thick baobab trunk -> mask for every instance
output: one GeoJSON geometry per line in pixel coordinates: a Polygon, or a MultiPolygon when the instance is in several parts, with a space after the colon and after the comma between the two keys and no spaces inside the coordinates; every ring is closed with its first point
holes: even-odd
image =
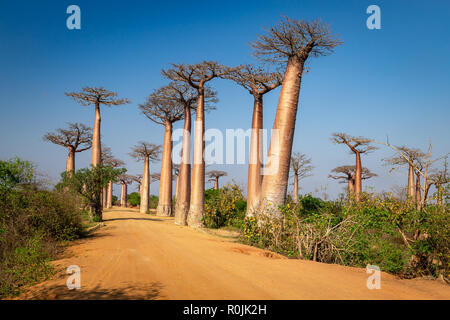
{"type": "Polygon", "coordinates": [[[102,194],[102,204],[103,208],[107,208],[107,187],[105,187],[104,189],[103,187],[102,194]]]}
{"type": "Polygon", "coordinates": [[[159,200],[157,211],[157,216],[171,216],[172,212],[172,159],[171,155],[172,151],[172,123],[166,122],[165,126],[165,130],[162,161],[160,181],[159,200]]]}
{"type": "MultiPolygon", "coordinates": [[[[284,76],[273,128],[278,134],[272,134],[268,155],[268,161],[270,161],[270,168],[266,168],[261,187],[261,211],[270,203],[275,209],[284,204],[287,190],[293,138],[297,113],[298,103],[301,81],[301,76],[303,72],[303,64],[294,58],[289,58],[284,76]],[[275,139],[276,135],[279,139],[275,139]]],[[[276,209],[275,214],[281,213],[276,209]]]]}
{"type": "Polygon", "coordinates": [[[422,199],[421,194],[421,190],[420,173],[418,172],[416,172],[416,176],[415,193],[415,200],[417,209],[420,210],[421,208],[421,203],[422,199]]]}
{"type": "Polygon", "coordinates": [[[68,149],[68,155],[66,163],[66,171],[67,173],[74,172],[75,168],[75,152],[74,147],[70,146],[68,149]]]}
{"type": "Polygon", "coordinates": [[[204,89],[202,85],[199,91],[196,115],[194,146],[194,150],[193,161],[194,159],[192,174],[192,186],[189,212],[187,220],[188,225],[194,227],[200,227],[203,225],[202,220],[204,212],[204,201],[205,179],[205,166],[203,154],[204,154],[204,133],[205,129],[204,118],[204,89]]]}
{"type": "Polygon", "coordinates": [[[355,179],[352,178],[348,179],[348,192],[349,194],[353,194],[354,192],[354,180],[355,179]]]}
{"type": "Polygon", "coordinates": [[[263,104],[262,95],[258,95],[254,97],[254,104],[252,122],[252,129],[250,147],[250,151],[248,173],[248,183],[247,206],[246,216],[253,216],[259,204],[262,178],[261,170],[262,166],[261,159],[262,161],[262,144],[261,131],[263,127],[263,104]]]}
{"type": "Polygon", "coordinates": [[[294,183],[293,198],[293,202],[296,203],[298,202],[298,176],[296,173],[294,176],[294,183]]]}
{"type": "Polygon", "coordinates": [[[175,194],[175,199],[177,199],[178,195],[179,178],[179,175],[177,175],[176,179],[175,194]]]}
{"type": "Polygon", "coordinates": [[[149,206],[149,186],[150,182],[149,169],[149,158],[147,155],[144,160],[144,166],[142,178],[140,186],[140,198],[141,196],[140,205],[140,212],[145,214],[148,210],[149,206]]]}
{"type": "Polygon", "coordinates": [[[112,200],[113,188],[113,184],[111,180],[108,184],[107,191],[107,203],[106,207],[108,208],[112,208],[112,200]]]}
{"type": "Polygon", "coordinates": [[[414,169],[412,165],[409,165],[408,178],[408,198],[409,196],[411,200],[414,200],[415,196],[415,192],[414,173],[414,169]]]}
{"type": "Polygon", "coordinates": [[[127,185],[126,183],[122,183],[121,198],[121,207],[127,207],[127,185]]]}
{"type": "Polygon", "coordinates": [[[219,188],[219,177],[216,177],[214,181],[214,190],[218,190],[219,188]]]}
{"type": "Polygon", "coordinates": [[[93,131],[92,144],[92,152],[91,165],[94,166],[101,164],[101,149],[100,132],[101,122],[100,107],[99,103],[96,103],[95,108],[95,118],[93,131]]]}
{"type": "Polygon", "coordinates": [[[190,150],[191,138],[191,111],[189,107],[185,107],[184,112],[185,119],[184,120],[184,130],[183,135],[181,161],[178,175],[177,180],[177,188],[175,214],[175,223],[181,225],[187,225],[187,218],[189,210],[190,203],[191,189],[191,180],[190,150]]]}
{"type": "Polygon", "coordinates": [[[356,158],[355,174],[354,178],[355,190],[355,198],[356,202],[360,203],[360,197],[362,190],[362,182],[361,176],[362,172],[361,157],[360,152],[355,152],[356,158]]]}

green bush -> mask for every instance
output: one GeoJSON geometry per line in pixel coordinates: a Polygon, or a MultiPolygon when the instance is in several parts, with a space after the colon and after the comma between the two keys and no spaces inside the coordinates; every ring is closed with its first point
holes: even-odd
{"type": "Polygon", "coordinates": [[[227,184],[221,189],[216,190],[212,189],[205,190],[205,210],[203,220],[204,225],[209,228],[218,228],[226,226],[231,226],[241,228],[244,219],[246,208],[246,202],[239,187],[236,185],[227,184]]]}
{"type": "Polygon", "coordinates": [[[136,206],[140,205],[140,197],[139,193],[135,192],[134,192],[127,195],[127,202],[132,206],[136,206]]]}
{"type": "Polygon", "coordinates": [[[156,209],[159,201],[159,197],[155,195],[150,195],[149,198],[149,209],[156,209]]]}

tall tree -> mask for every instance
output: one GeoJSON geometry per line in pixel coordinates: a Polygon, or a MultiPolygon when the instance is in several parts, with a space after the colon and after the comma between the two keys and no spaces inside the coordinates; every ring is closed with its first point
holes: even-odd
{"type": "Polygon", "coordinates": [[[180,165],[173,163],[172,166],[173,173],[173,177],[176,177],[175,190],[175,199],[178,199],[178,195],[179,179],[180,165]]]}
{"type": "Polygon", "coordinates": [[[225,78],[232,80],[245,89],[253,96],[253,105],[252,128],[250,143],[250,151],[248,171],[247,209],[246,216],[252,216],[259,203],[260,190],[262,181],[262,140],[263,118],[263,96],[281,85],[282,81],[282,74],[278,72],[269,73],[260,67],[250,65],[246,65],[233,69],[225,78]]]}
{"type": "Polygon", "coordinates": [[[64,93],[68,96],[73,98],[77,102],[84,106],[95,105],[95,118],[93,131],[92,144],[92,152],[91,165],[95,166],[101,163],[101,131],[100,127],[101,125],[101,121],[100,106],[103,105],[109,106],[126,104],[130,102],[128,99],[116,99],[117,93],[113,92],[107,90],[102,87],[84,87],[81,92],[64,93]]]}
{"type": "MultiPolygon", "coordinates": [[[[346,165],[344,166],[340,166],[333,169],[332,172],[336,174],[330,174],[329,177],[337,180],[341,180],[341,183],[347,183],[347,190],[349,194],[353,193],[355,189],[355,177],[356,165],[346,165]]],[[[367,168],[363,167],[361,173],[361,179],[364,180],[377,176],[377,174],[373,173],[367,168]]]]}
{"type": "MultiPolygon", "coordinates": [[[[286,197],[293,140],[302,76],[305,70],[305,64],[309,57],[317,57],[331,54],[336,46],[341,43],[336,36],[330,34],[329,26],[319,20],[311,22],[303,20],[295,20],[286,18],[277,25],[269,29],[267,35],[262,35],[251,44],[256,57],[266,61],[285,65],[285,70],[273,128],[274,130],[268,152],[268,159],[274,172],[263,177],[261,189],[261,210],[265,207],[267,203],[273,204],[275,208],[284,203],[286,197]],[[280,139],[273,139],[276,135],[280,139]]],[[[274,214],[282,214],[277,210],[274,214]]]]}
{"type": "Polygon", "coordinates": [[[55,133],[48,133],[44,135],[43,139],[50,142],[64,147],[68,149],[68,154],[66,164],[66,172],[71,172],[75,171],[75,153],[80,152],[90,149],[92,145],[92,135],[90,132],[92,129],[80,123],[68,123],[68,128],[66,129],[58,128],[55,133]]]}
{"type": "Polygon", "coordinates": [[[165,88],[161,88],[154,91],[147,99],[145,103],[139,106],[143,114],[155,123],[164,125],[165,129],[163,148],[162,156],[161,173],[159,196],[159,201],[156,214],[160,216],[172,216],[172,133],[173,123],[183,118],[184,114],[184,106],[177,102],[167,98],[165,95],[165,88]]]}
{"type": "Polygon", "coordinates": [[[120,199],[121,207],[127,207],[127,186],[133,182],[133,180],[130,175],[126,174],[121,174],[118,178],[119,181],[122,187],[121,192],[121,197],[120,199]]]}
{"type": "MultiPolygon", "coordinates": [[[[184,126],[182,142],[181,160],[176,187],[175,223],[181,225],[187,225],[187,216],[189,211],[191,191],[191,163],[190,159],[191,151],[191,110],[196,110],[196,103],[198,99],[198,91],[185,82],[172,82],[167,86],[162,88],[161,91],[165,98],[181,104],[184,109],[184,126]]],[[[205,112],[214,109],[214,105],[218,100],[215,92],[206,86],[204,88],[204,108],[205,112]]]]}
{"type": "Polygon", "coordinates": [[[361,154],[365,154],[377,149],[378,148],[370,145],[372,141],[369,139],[361,137],[356,137],[348,135],[344,133],[333,133],[331,139],[334,143],[339,144],[345,144],[355,155],[356,162],[355,167],[355,174],[354,178],[355,182],[354,188],[355,196],[355,200],[360,203],[360,195],[362,191],[362,173],[361,154]]]}
{"type": "Polygon", "coordinates": [[[162,70],[162,74],[166,77],[174,81],[184,82],[188,84],[197,91],[198,96],[197,101],[193,159],[192,182],[190,205],[187,221],[188,225],[194,227],[201,227],[204,210],[205,171],[204,151],[205,115],[205,89],[206,83],[217,77],[225,76],[229,71],[229,69],[215,62],[205,61],[196,65],[172,64],[172,68],[166,70],[162,70]]]}
{"type": "MultiPolygon", "coordinates": [[[[122,160],[115,158],[109,148],[102,147],[102,162],[104,165],[108,165],[112,167],[113,169],[118,168],[125,166],[125,164],[122,160]]],[[[109,181],[106,192],[106,203],[105,208],[110,208],[112,207],[113,185],[113,181],[109,181]]]]}
{"type": "Polygon", "coordinates": [[[214,189],[217,190],[219,189],[219,178],[223,176],[225,176],[228,174],[224,171],[216,170],[212,170],[207,173],[207,175],[209,179],[209,181],[213,181],[214,183],[214,189]]]}
{"type": "Polygon", "coordinates": [[[407,189],[408,191],[408,195],[412,200],[416,201],[416,192],[414,180],[414,165],[418,165],[418,162],[424,159],[425,155],[420,149],[409,148],[405,146],[400,146],[396,148],[405,156],[400,155],[396,155],[384,160],[387,165],[397,166],[401,166],[408,165],[408,185],[407,189]]]}
{"type": "MultiPolygon", "coordinates": [[[[140,213],[147,213],[149,206],[150,167],[150,161],[158,160],[161,152],[161,147],[162,146],[140,141],[137,145],[133,147],[133,151],[129,155],[134,158],[138,161],[144,161],[144,167],[142,176],[142,180],[140,184],[140,213]]],[[[135,179],[132,177],[133,181],[135,179]]]]}
{"type": "Polygon", "coordinates": [[[307,158],[305,154],[297,152],[294,152],[291,157],[291,169],[294,175],[294,181],[293,200],[296,204],[298,201],[298,189],[299,180],[311,176],[310,172],[315,168],[311,164],[311,158],[307,158]]]}
{"type": "MultiPolygon", "coordinates": [[[[138,184],[138,192],[142,200],[142,175],[140,174],[137,175],[131,175],[132,180],[138,184]]],[[[149,181],[150,179],[150,174],[149,176],[149,181]]],[[[149,183],[150,185],[150,182],[149,183]]]]}

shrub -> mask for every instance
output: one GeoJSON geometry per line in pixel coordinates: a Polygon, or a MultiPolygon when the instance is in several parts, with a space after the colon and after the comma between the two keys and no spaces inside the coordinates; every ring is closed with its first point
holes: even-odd
{"type": "Polygon", "coordinates": [[[211,228],[219,228],[225,226],[241,227],[244,219],[246,207],[246,202],[239,187],[236,185],[227,184],[221,189],[216,190],[212,189],[205,190],[205,211],[203,221],[206,227],[211,228]]]}
{"type": "Polygon", "coordinates": [[[139,193],[135,192],[134,192],[127,195],[127,202],[132,206],[136,206],[140,205],[140,197],[139,193]]]}

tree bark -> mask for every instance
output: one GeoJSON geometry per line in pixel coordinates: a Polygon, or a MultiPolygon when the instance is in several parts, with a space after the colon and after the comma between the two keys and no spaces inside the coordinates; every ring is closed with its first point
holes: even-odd
{"type": "Polygon", "coordinates": [[[184,112],[185,117],[184,122],[183,143],[182,147],[181,160],[180,167],[177,180],[177,189],[175,213],[175,223],[179,225],[187,225],[187,218],[189,210],[190,203],[191,189],[191,172],[190,155],[191,133],[191,111],[189,107],[185,107],[184,112]]]}
{"type": "Polygon", "coordinates": [[[417,210],[421,210],[421,201],[422,203],[421,190],[420,173],[418,172],[416,172],[416,176],[415,193],[415,198],[416,206],[417,210]]]}
{"type": "Polygon", "coordinates": [[[122,182],[121,199],[121,207],[127,207],[127,184],[123,183],[122,182]]]}
{"type": "Polygon", "coordinates": [[[67,173],[74,172],[75,170],[75,151],[73,147],[74,146],[69,146],[68,149],[68,155],[66,163],[66,171],[67,173]]]}
{"type": "Polygon", "coordinates": [[[147,155],[144,160],[144,166],[142,178],[140,186],[140,195],[141,199],[140,204],[140,212],[143,213],[147,213],[149,206],[149,184],[150,180],[149,171],[149,158],[147,155]]]}
{"type": "Polygon", "coordinates": [[[409,165],[408,180],[408,197],[410,197],[412,201],[415,197],[415,192],[414,173],[414,169],[412,165],[409,165]]]}
{"type": "Polygon", "coordinates": [[[203,83],[198,90],[198,97],[196,115],[194,146],[194,160],[192,174],[192,186],[190,202],[190,207],[187,220],[188,225],[192,227],[200,227],[203,225],[202,220],[204,213],[204,201],[205,179],[205,164],[203,155],[204,153],[204,134],[205,130],[204,117],[204,92],[203,83]]]}
{"type": "Polygon", "coordinates": [[[172,123],[166,121],[165,127],[165,131],[163,147],[163,151],[161,171],[160,181],[159,200],[157,210],[157,216],[171,216],[172,212],[172,159],[171,155],[172,151],[172,123]]]}
{"type": "Polygon", "coordinates": [[[260,199],[261,186],[262,180],[261,167],[262,169],[262,142],[261,131],[263,128],[263,100],[262,95],[254,95],[254,104],[252,120],[252,129],[250,145],[250,151],[248,173],[248,182],[247,207],[246,216],[254,216],[256,212],[255,211],[258,207],[260,199]]]}
{"type": "Polygon", "coordinates": [[[349,178],[348,181],[348,191],[351,196],[354,192],[354,178],[349,178]]]}
{"type": "Polygon", "coordinates": [[[216,177],[214,181],[214,190],[218,190],[219,188],[219,177],[216,177]]]}
{"type": "Polygon", "coordinates": [[[106,187],[102,189],[102,206],[103,208],[107,208],[107,191],[108,193],[107,187],[106,187]]]}
{"type": "Polygon", "coordinates": [[[100,132],[101,123],[100,104],[97,102],[95,106],[95,118],[93,131],[92,144],[92,152],[91,165],[94,166],[101,164],[101,144],[100,137],[101,131],[100,132]]]}
{"type": "Polygon", "coordinates": [[[294,176],[294,183],[293,198],[293,202],[296,203],[298,202],[298,176],[296,173],[294,176]]]}
{"type": "Polygon", "coordinates": [[[112,208],[112,200],[113,188],[113,184],[111,180],[108,184],[107,191],[107,208],[112,208]]]}
{"type": "Polygon", "coordinates": [[[360,203],[360,195],[362,191],[362,181],[361,176],[362,172],[361,157],[360,152],[356,151],[355,153],[356,157],[356,165],[354,181],[355,185],[355,198],[356,202],[360,203]]]}
{"type": "Polygon", "coordinates": [[[293,139],[298,106],[298,101],[303,70],[303,64],[294,58],[289,58],[284,76],[273,128],[278,131],[278,141],[274,141],[274,136],[273,132],[268,154],[271,165],[275,165],[274,171],[264,175],[261,188],[261,211],[270,203],[275,209],[275,215],[281,214],[277,209],[279,205],[283,205],[286,198],[293,139]]]}

